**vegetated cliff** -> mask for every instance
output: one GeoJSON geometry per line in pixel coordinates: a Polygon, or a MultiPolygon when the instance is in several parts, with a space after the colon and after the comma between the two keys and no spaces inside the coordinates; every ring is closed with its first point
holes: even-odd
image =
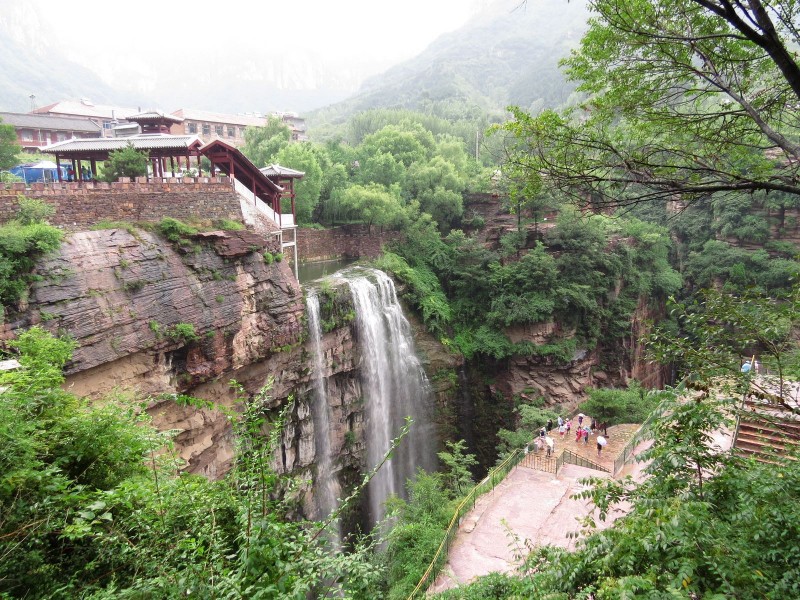
{"type": "MultiPolygon", "coordinates": [[[[227,416],[210,406],[185,400],[188,395],[237,411],[242,401],[253,398],[269,380],[272,384],[267,409],[274,416],[291,402],[291,410],[274,467],[299,476],[304,514],[313,511],[309,482],[313,479],[316,450],[312,415],[313,387],[303,293],[286,262],[275,260],[279,249],[275,242],[243,230],[198,234],[176,245],[144,230],[113,229],[70,234],[58,253],[45,258],[36,269],[41,278],[33,287],[27,307],[5,332],[38,324],[78,342],[72,361],[67,365],[67,386],[78,395],[100,399],[120,390],[133,390],[147,401],[147,410],[160,430],[176,430],[175,445],[190,472],[218,478],[230,469],[234,442],[227,416]],[[233,379],[243,386],[245,397],[239,396],[229,383],[233,379]]],[[[321,317],[329,324],[322,338],[325,377],[331,410],[331,449],[344,491],[360,480],[364,467],[364,403],[359,376],[360,353],[352,320],[336,319],[323,309],[321,317]]],[[[435,370],[448,368],[430,347],[436,340],[428,340],[427,363],[442,406],[446,405],[451,376],[436,377],[435,370]]],[[[354,311],[347,285],[335,291],[343,314],[354,311]]]]}

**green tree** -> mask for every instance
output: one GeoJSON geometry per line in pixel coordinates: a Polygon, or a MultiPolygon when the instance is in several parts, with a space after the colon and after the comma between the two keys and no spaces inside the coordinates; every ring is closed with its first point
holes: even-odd
{"type": "Polygon", "coordinates": [[[261,168],[276,161],[277,156],[281,149],[288,145],[291,139],[291,129],[278,117],[270,116],[265,126],[261,127],[246,127],[245,132],[245,143],[241,150],[257,167],[261,168]]]}
{"type": "Polygon", "coordinates": [[[534,118],[517,109],[505,129],[515,137],[510,160],[532,178],[541,177],[579,202],[590,206],[621,205],[652,199],[673,200],[678,193],[686,201],[702,199],[712,193],[764,190],[800,194],[800,146],[796,145],[800,89],[800,69],[793,49],[797,44],[797,1],[732,3],[725,0],[597,0],[591,5],[596,13],[578,51],[566,61],[568,76],[581,82],[579,89],[589,96],[579,108],[559,114],[549,110],[534,118]]]}
{"type": "Polygon", "coordinates": [[[11,125],[2,124],[2,119],[0,119],[0,169],[9,169],[17,164],[17,156],[21,151],[21,147],[17,140],[16,129],[11,125]]]}
{"type": "Polygon", "coordinates": [[[277,153],[275,160],[283,166],[304,172],[304,177],[295,183],[295,208],[298,224],[309,224],[312,220],[312,215],[318,204],[323,183],[323,172],[317,154],[311,145],[306,142],[287,144],[277,153]]]}
{"type": "Polygon", "coordinates": [[[407,128],[399,125],[388,125],[376,132],[366,136],[359,146],[357,151],[360,161],[379,153],[389,154],[406,167],[415,162],[423,160],[428,154],[428,148],[433,146],[433,136],[419,124],[407,128]]]}
{"type": "Polygon", "coordinates": [[[369,184],[364,186],[360,185],[349,186],[342,194],[341,201],[343,208],[350,216],[364,221],[368,226],[377,225],[383,227],[394,227],[406,221],[407,214],[398,193],[397,189],[389,190],[378,184],[369,184]]]}
{"type": "Polygon", "coordinates": [[[109,155],[108,165],[104,168],[103,178],[107,181],[111,182],[116,181],[121,177],[137,177],[146,175],[148,166],[148,156],[145,152],[136,150],[130,142],[127,146],[119,150],[112,151],[109,155]]]}
{"type": "Polygon", "coordinates": [[[473,454],[466,453],[466,443],[463,439],[456,442],[447,441],[445,444],[448,450],[437,453],[446,470],[446,478],[449,489],[459,496],[465,494],[474,483],[471,471],[478,463],[473,454]]]}

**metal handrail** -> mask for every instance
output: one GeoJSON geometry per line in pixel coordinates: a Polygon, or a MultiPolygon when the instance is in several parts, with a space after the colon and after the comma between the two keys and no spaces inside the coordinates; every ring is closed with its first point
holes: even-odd
{"type": "Polygon", "coordinates": [[[561,459],[561,467],[565,463],[572,464],[583,467],[589,468],[603,472],[610,473],[609,469],[603,466],[577,454],[568,449],[564,449],[560,457],[561,459]]]}

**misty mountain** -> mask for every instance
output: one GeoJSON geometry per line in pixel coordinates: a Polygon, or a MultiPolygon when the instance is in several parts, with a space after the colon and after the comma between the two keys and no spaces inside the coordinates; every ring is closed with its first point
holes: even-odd
{"type": "Polygon", "coordinates": [[[3,10],[0,16],[0,86],[0,109],[15,112],[27,112],[31,107],[31,95],[35,96],[36,106],[42,106],[69,98],[88,97],[99,103],[124,103],[125,99],[86,67],[64,58],[58,47],[52,43],[53,33],[41,19],[37,11],[23,0],[4,0],[3,10]]]}
{"type": "Polygon", "coordinates": [[[313,124],[344,122],[353,113],[376,108],[403,108],[428,112],[448,118],[459,118],[477,111],[489,112],[502,111],[508,105],[513,104],[528,109],[557,106],[567,100],[576,85],[567,82],[558,67],[558,62],[577,46],[586,27],[588,12],[584,1],[521,0],[497,0],[459,29],[441,36],[418,56],[366,81],[358,94],[345,101],[318,111],[310,116],[313,124]]]}

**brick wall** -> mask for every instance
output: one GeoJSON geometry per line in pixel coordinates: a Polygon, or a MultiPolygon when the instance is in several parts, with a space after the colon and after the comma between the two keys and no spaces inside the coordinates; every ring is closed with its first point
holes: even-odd
{"type": "Polygon", "coordinates": [[[390,241],[398,239],[403,235],[395,231],[381,232],[374,227],[371,233],[366,226],[355,226],[351,225],[322,230],[299,228],[297,232],[298,259],[302,262],[325,260],[340,258],[373,258],[380,255],[382,247],[390,241]]]}
{"type": "Polygon", "coordinates": [[[123,182],[107,183],[99,182],[77,183],[32,184],[28,189],[24,184],[11,184],[0,190],[0,223],[12,218],[16,214],[18,194],[40,199],[56,207],[56,211],[50,222],[70,230],[84,229],[103,220],[138,222],[156,222],[166,216],[184,220],[212,220],[225,218],[242,222],[242,217],[239,198],[226,178],[198,178],[185,180],[171,179],[160,179],[148,182],[123,182]]]}

